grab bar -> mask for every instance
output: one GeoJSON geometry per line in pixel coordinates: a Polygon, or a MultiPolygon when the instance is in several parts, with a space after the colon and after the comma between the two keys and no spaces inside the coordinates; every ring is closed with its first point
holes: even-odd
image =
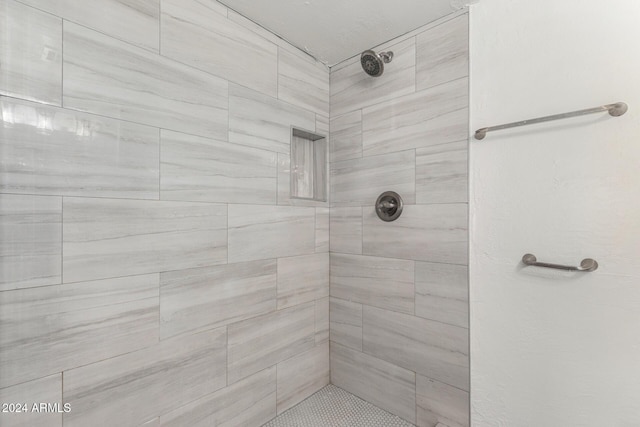
{"type": "Polygon", "coordinates": [[[480,140],[484,139],[488,131],[492,131],[499,130],[533,124],[549,121],[574,117],[601,112],[607,111],[610,115],[615,117],[623,115],[627,111],[628,107],[626,103],[622,102],[604,105],[592,108],[565,113],[514,122],[506,124],[481,128],[475,131],[475,139],[480,140]]]}
{"type": "Polygon", "coordinates": [[[522,258],[522,263],[528,266],[534,266],[557,269],[572,271],[576,271],[589,272],[595,271],[598,267],[598,263],[594,259],[588,258],[583,259],[578,267],[548,263],[538,262],[536,257],[532,254],[525,254],[522,258]]]}

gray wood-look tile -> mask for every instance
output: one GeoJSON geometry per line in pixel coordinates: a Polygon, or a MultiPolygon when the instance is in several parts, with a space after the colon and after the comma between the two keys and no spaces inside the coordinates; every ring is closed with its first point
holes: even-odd
{"type": "Polygon", "coordinates": [[[160,418],[158,417],[156,417],[140,425],[139,427],[160,427],[160,418]]]}
{"type": "MultiPolygon", "coordinates": [[[[291,53],[302,56],[306,56],[311,60],[315,61],[315,58],[305,52],[294,46],[282,38],[258,24],[229,8],[227,15],[230,20],[238,24],[277,46],[281,49],[283,49],[291,53]]],[[[325,65],[318,62],[317,67],[326,69],[325,65]]]]}
{"type": "Polygon", "coordinates": [[[410,314],[414,314],[414,261],[408,260],[345,254],[331,253],[330,269],[330,293],[333,297],[410,314]]]}
{"type": "Polygon", "coordinates": [[[64,86],[63,101],[66,108],[77,109],[154,126],[226,141],[228,128],[228,82],[220,78],[86,28],[66,21],[64,27],[64,86]]]}
{"type": "Polygon", "coordinates": [[[315,300],[315,344],[317,345],[329,341],[330,328],[329,296],[315,300]]]}
{"type": "Polygon", "coordinates": [[[330,123],[329,116],[325,116],[321,114],[316,113],[316,124],[315,133],[328,139],[330,135],[330,123]]]}
{"type": "Polygon", "coordinates": [[[372,209],[365,209],[363,216],[363,254],[436,262],[459,264],[466,265],[468,261],[467,249],[468,243],[467,204],[436,204],[432,205],[405,205],[402,215],[396,220],[392,222],[384,222],[380,220],[372,209]]]}
{"type": "Polygon", "coordinates": [[[332,118],[330,123],[331,135],[331,143],[330,156],[331,162],[353,159],[362,157],[362,110],[359,109],[350,113],[344,114],[340,116],[332,118]]]}
{"type": "Polygon", "coordinates": [[[62,19],[56,17],[14,1],[3,1],[0,5],[0,62],[2,66],[0,70],[0,94],[25,99],[61,106],[62,98],[62,19]]]}
{"type": "Polygon", "coordinates": [[[416,149],[416,204],[468,202],[468,142],[466,140],[456,142],[416,149]]]}
{"type": "Polygon", "coordinates": [[[258,92],[230,83],[229,90],[229,141],[231,142],[284,153],[290,153],[291,131],[292,126],[309,131],[315,129],[315,114],[258,92]]]}
{"type": "Polygon", "coordinates": [[[158,343],[158,274],[147,275],[9,291],[0,294],[0,387],[20,383],[140,349],[158,343]]]}
{"type": "Polygon", "coordinates": [[[259,427],[272,418],[276,416],[276,367],[272,366],[233,384],[161,416],[159,424],[163,427],[235,427],[239,426],[248,427],[259,427]]]}
{"type": "Polygon", "coordinates": [[[22,2],[65,19],[99,31],[114,37],[153,51],[158,52],[159,48],[159,20],[160,0],[128,0],[124,2],[117,0],[94,0],[90,2],[71,0],[19,0],[22,2]]]}
{"type": "MultiPolygon", "coordinates": [[[[236,23],[278,46],[283,45],[288,45],[288,43],[281,38],[277,36],[277,35],[239,13],[234,11],[233,9],[228,9],[227,14],[228,19],[236,23]]],[[[296,48],[290,47],[294,50],[296,48]]]]}
{"type": "Polygon", "coordinates": [[[336,343],[331,343],[330,355],[331,365],[331,383],[352,393],[359,397],[409,421],[415,424],[416,416],[415,372],[413,372],[372,356],[340,345],[336,343]]]}
{"type": "Polygon", "coordinates": [[[417,427],[433,427],[440,422],[449,427],[469,427],[469,392],[448,385],[431,379],[425,376],[418,374],[416,378],[417,427]]]}
{"type": "Polygon", "coordinates": [[[0,403],[19,403],[27,405],[27,412],[4,412],[0,414],[0,422],[3,427],[62,427],[62,413],[54,412],[37,412],[31,411],[34,404],[47,403],[62,405],[62,374],[59,373],[54,375],[49,376],[6,388],[0,388],[0,403]]]}
{"type": "Polygon", "coordinates": [[[274,97],[277,95],[278,83],[278,47],[242,26],[228,19],[218,11],[219,5],[215,2],[203,2],[195,0],[162,0],[161,51],[163,55],[177,60],[231,81],[257,90],[274,97]]]}
{"type": "Polygon", "coordinates": [[[467,266],[421,262],[416,262],[415,283],[416,288],[415,303],[415,314],[418,316],[466,328],[469,328],[468,270],[467,266]]]}
{"type": "Polygon", "coordinates": [[[469,74],[469,51],[468,40],[469,36],[468,23],[468,15],[464,14],[417,35],[416,48],[417,59],[416,68],[416,84],[419,91],[469,74]]]}
{"type": "Polygon", "coordinates": [[[332,207],[330,214],[330,252],[334,252],[358,254],[362,254],[362,207],[332,207]]]}
{"type": "Polygon", "coordinates": [[[329,253],[318,253],[309,255],[281,258],[277,259],[277,308],[280,309],[312,301],[329,295],[329,253]]]}
{"type": "Polygon", "coordinates": [[[112,199],[64,198],[63,280],[69,282],[182,269],[227,263],[227,212],[224,205],[186,202],[147,201],[112,199]]]}
{"type": "Polygon", "coordinates": [[[414,316],[364,305],[363,310],[363,351],[376,357],[405,368],[461,389],[469,390],[469,334],[467,329],[421,318],[414,316]]]}
{"type": "Polygon", "coordinates": [[[160,335],[161,339],[199,329],[210,329],[271,312],[276,310],[276,260],[267,260],[175,271],[160,274],[160,335]]]}
{"type": "Polygon", "coordinates": [[[329,251],[330,238],[329,234],[330,224],[330,208],[322,208],[318,207],[316,210],[316,253],[321,253],[329,251]]]}
{"type": "Polygon", "coordinates": [[[415,149],[400,152],[331,163],[331,182],[332,206],[365,206],[372,209],[378,196],[385,191],[394,191],[401,195],[405,204],[415,203],[415,149]]]}
{"type": "MultiPolygon", "coordinates": [[[[293,197],[291,197],[292,190],[291,187],[291,176],[290,155],[287,153],[277,153],[278,164],[277,167],[278,171],[277,184],[277,204],[287,206],[329,207],[328,201],[323,201],[293,197]]],[[[327,172],[328,170],[328,162],[327,164],[327,172]]]]}
{"type": "Polygon", "coordinates": [[[61,283],[62,235],[62,198],[55,197],[17,195],[0,194],[0,291],[61,283]]]}
{"type": "Polygon", "coordinates": [[[363,155],[368,156],[389,153],[410,149],[426,147],[466,139],[468,135],[468,79],[464,77],[429,89],[374,105],[363,109],[362,115],[363,139],[363,155]]]}
{"type": "Polygon", "coordinates": [[[352,302],[332,297],[330,299],[330,339],[331,341],[356,350],[362,351],[362,304],[352,302]]]}
{"type": "Polygon", "coordinates": [[[315,303],[312,302],[281,310],[265,315],[228,325],[228,337],[227,374],[228,384],[234,383],[248,376],[309,349],[315,345],[314,337],[315,331],[315,303]]]}
{"type": "Polygon", "coordinates": [[[278,48],[278,98],[289,103],[325,116],[329,116],[329,69],[321,63],[314,61],[309,55],[296,54],[286,49],[278,48]]]}
{"type": "Polygon", "coordinates": [[[171,131],[161,130],[161,167],[160,192],[162,200],[181,200],[238,203],[276,204],[276,169],[277,153],[240,145],[171,131]]]}
{"type": "Polygon", "coordinates": [[[277,413],[279,414],[294,406],[328,384],[330,380],[329,357],[329,343],[327,342],[277,364],[277,413]]]}
{"type": "Polygon", "coordinates": [[[0,121],[0,191],[6,193],[150,199],[158,199],[159,171],[158,167],[159,137],[158,129],[141,125],[10,98],[1,98],[0,103],[2,114],[0,121]]]}
{"type": "Polygon", "coordinates": [[[359,57],[349,60],[348,64],[336,70],[331,72],[330,99],[332,116],[336,116],[387,100],[395,98],[415,91],[415,66],[416,60],[415,39],[413,37],[404,41],[382,47],[383,50],[390,50],[394,52],[393,62],[385,66],[384,74],[379,78],[374,78],[363,72],[359,57]]]}
{"type": "Polygon", "coordinates": [[[64,416],[64,425],[71,427],[129,425],[136,425],[173,410],[215,391],[225,386],[226,332],[224,327],[215,330],[186,335],[163,341],[152,347],[64,372],[63,394],[65,403],[70,403],[73,410],[64,416]]]}
{"type": "Polygon", "coordinates": [[[325,194],[327,202],[330,202],[331,195],[329,190],[330,188],[330,160],[331,148],[330,125],[330,121],[328,116],[326,117],[316,113],[316,134],[324,137],[324,160],[326,164],[325,166],[324,175],[326,188],[325,194]]]}
{"type": "Polygon", "coordinates": [[[307,207],[274,206],[262,205],[228,205],[229,222],[228,237],[229,262],[238,262],[259,259],[266,259],[315,253],[315,208],[307,207]]]}

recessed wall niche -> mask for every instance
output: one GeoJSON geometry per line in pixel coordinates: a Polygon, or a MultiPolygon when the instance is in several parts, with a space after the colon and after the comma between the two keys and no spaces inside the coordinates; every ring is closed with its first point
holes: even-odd
{"type": "Polygon", "coordinates": [[[326,137],[292,127],[290,158],[290,194],[291,198],[305,199],[320,201],[326,201],[327,187],[327,154],[326,137]]]}

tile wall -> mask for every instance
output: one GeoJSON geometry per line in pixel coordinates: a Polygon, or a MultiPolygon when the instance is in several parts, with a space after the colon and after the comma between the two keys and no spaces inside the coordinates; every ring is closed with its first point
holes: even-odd
{"type": "Polygon", "coordinates": [[[329,383],[329,204],[289,199],[289,146],[291,125],[326,136],[329,132],[329,69],[214,0],[93,0],[0,0],[0,395],[3,402],[70,403],[71,413],[0,414],[2,426],[259,426],[329,383]]]}
{"type": "Polygon", "coordinates": [[[361,69],[358,57],[332,67],[330,91],[331,121],[330,314],[331,382],[421,427],[433,427],[440,422],[450,427],[468,427],[469,401],[467,175],[468,97],[468,14],[461,14],[439,23],[430,25],[378,47],[377,51],[392,50],[395,56],[380,78],[369,78],[361,69]],[[383,222],[375,215],[374,202],[380,193],[388,190],[397,191],[404,199],[405,207],[400,219],[390,223],[383,222]]]}
{"type": "Polygon", "coordinates": [[[0,0],[0,343],[0,395],[2,401],[70,403],[71,413],[0,414],[2,426],[239,426],[258,426],[331,382],[420,426],[468,427],[467,160],[468,72],[467,15],[459,15],[380,46],[396,54],[381,78],[368,78],[355,58],[328,69],[220,3],[189,0],[97,0],[90,5],[70,0],[0,0]],[[330,137],[330,203],[289,198],[289,134],[291,125],[330,137]],[[398,221],[384,224],[375,215],[372,205],[380,191],[399,191],[407,206],[398,221]]]}

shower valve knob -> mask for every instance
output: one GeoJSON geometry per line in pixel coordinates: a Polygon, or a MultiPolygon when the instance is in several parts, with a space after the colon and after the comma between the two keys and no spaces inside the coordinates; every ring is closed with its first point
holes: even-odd
{"type": "Polygon", "coordinates": [[[398,193],[392,191],[388,191],[381,194],[376,201],[375,208],[377,214],[380,219],[386,222],[394,221],[396,219],[401,215],[403,207],[403,203],[402,199],[398,193]]]}

